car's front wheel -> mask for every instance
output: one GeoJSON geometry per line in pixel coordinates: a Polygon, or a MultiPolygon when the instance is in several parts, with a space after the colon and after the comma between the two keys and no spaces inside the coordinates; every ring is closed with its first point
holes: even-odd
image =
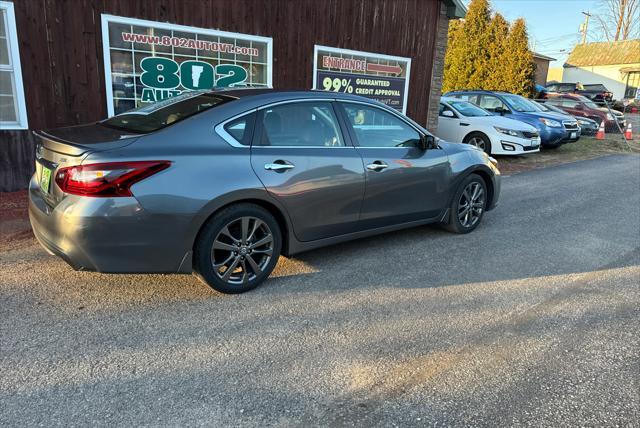
{"type": "Polygon", "coordinates": [[[466,136],[463,142],[467,144],[474,146],[482,150],[489,155],[491,155],[491,143],[489,138],[485,134],[478,132],[473,132],[466,136]]]}
{"type": "Polygon", "coordinates": [[[471,174],[462,181],[455,194],[451,203],[449,221],[444,227],[451,232],[464,234],[473,231],[480,223],[484,214],[488,201],[487,196],[488,196],[486,184],[482,177],[476,174],[471,174]]]}
{"type": "Polygon", "coordinates": [[[246,292],[256,287],[267,278],[274,268],[280,255],[282,241],[281,234],[277,221],[267,210],[255,204],[241,203],[225,208],[213,216],[205,225],[198,236],[194,249],[194,269],[198,277],[211,287],[220,292],[232,294],[246,292]]]}

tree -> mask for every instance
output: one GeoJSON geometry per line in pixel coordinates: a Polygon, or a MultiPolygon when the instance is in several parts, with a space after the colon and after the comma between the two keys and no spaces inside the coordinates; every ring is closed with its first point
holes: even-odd
{"type": "Polygon", "coordinates": [[[491,22],[488,28],[489,43],[488,48],[489,57],[487,65],[487,75],[485,87],[496,90],[508,90],[508,86],[505,77],[505,64],[509,33],[509,24],[501,14],[496,13],[491,22]]]}
{"type": "Polygon", "coordinates": [[[465,20],[452,21],[449,27],[447,52],[445,58],[443,85],[443,92],[465,89],[503,90],[527,96],[533,94],[535,67],[532,53],[528,50],[528,38],[525,21],[521,19],[516,20],[511,28],[503,16],[497,13],[492,19],[488,0],[471,0],[465,20]]]}
{"type": "Polygon", "coordinates": [[[601,37],[607,41],[615,41],[631,39],[640,36],[640,0],[600,0],[599,12],[595,17],[601,33],[601,37]]]}
{"type": "Polygon", "coordinates": [[[488,51],[488,28],[491,16],[488,0],[473,0],[470,4],[464,21],[451,23],[449,30],[448,50],[445,59],[445,68],[446,72],[443,79],[443,91],[467,88],[480,88],[486,79],[489,56],[488,51]]]}
{"type": "Polygon", "coordinates": [[[525,22],[523,18],[518,18],[511,27],[504,52],[503,56],[504,68],[504,76],[505,86],[508,91],[527,97],[532,95],[534,88],[535,66],[532,53],[529,49],[528,44],[528,37],[525,22]]]}

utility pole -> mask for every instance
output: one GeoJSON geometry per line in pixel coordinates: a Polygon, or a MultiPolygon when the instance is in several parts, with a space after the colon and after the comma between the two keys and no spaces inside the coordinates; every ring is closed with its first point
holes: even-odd
{"type": "Polygon", "coordinates": [[[589,19],[591,15],[589,11],[585,12],[584,11],[581,13],[585,15],[585,22],[580,26],[580,30],[582,33],[582,39],[581,44],[585,44],[586,42],[587,35],[588,29],[589,19]]]}

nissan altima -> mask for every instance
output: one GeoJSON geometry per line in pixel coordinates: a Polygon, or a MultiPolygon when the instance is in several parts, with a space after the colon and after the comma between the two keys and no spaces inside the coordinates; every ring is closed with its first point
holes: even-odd
{"type": "Polygon", "coordinates": [[[479,225],[485,213],[496,206],[500,190],[500,174],[495,161],[476,147],[440,141],[413,120],[380,103],[357,96],[329,92],[240,89],[192,92],[132,110],[97,123],[38,132],[36,168],[29,187],[29,213],[34,234],[45,249],[63,258],[74,269],[114,273],[194,273],[212,288],[225,293],[240,293],[254,288],[269,276],[281,254],[285,256],[349,240],[429,223],[438,223],[454,233],[469,233],[479,225]]]}

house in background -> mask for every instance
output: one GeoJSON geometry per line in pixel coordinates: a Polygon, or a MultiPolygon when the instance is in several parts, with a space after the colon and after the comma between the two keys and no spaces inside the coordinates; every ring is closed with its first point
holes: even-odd
{"type": "Polygon", "coordinates": [[[532,52],[536,68],[534,80],[535,84],[544,86],[546,84],[549,67],[549,63],[556,60],[554,58],[547,56],[534,52],[532,52]]]}
{"type": "Polygon", "coordinates": [[[569,56],[563,67],[562,82],[567,83],[579,82],[583,84],[602,84],[613,93],[613,97],[618,100],[636,97],[636,92],[640,84],[640,39],[629,40],[614,42],[600,42],[577,45],[569,56]]]}

